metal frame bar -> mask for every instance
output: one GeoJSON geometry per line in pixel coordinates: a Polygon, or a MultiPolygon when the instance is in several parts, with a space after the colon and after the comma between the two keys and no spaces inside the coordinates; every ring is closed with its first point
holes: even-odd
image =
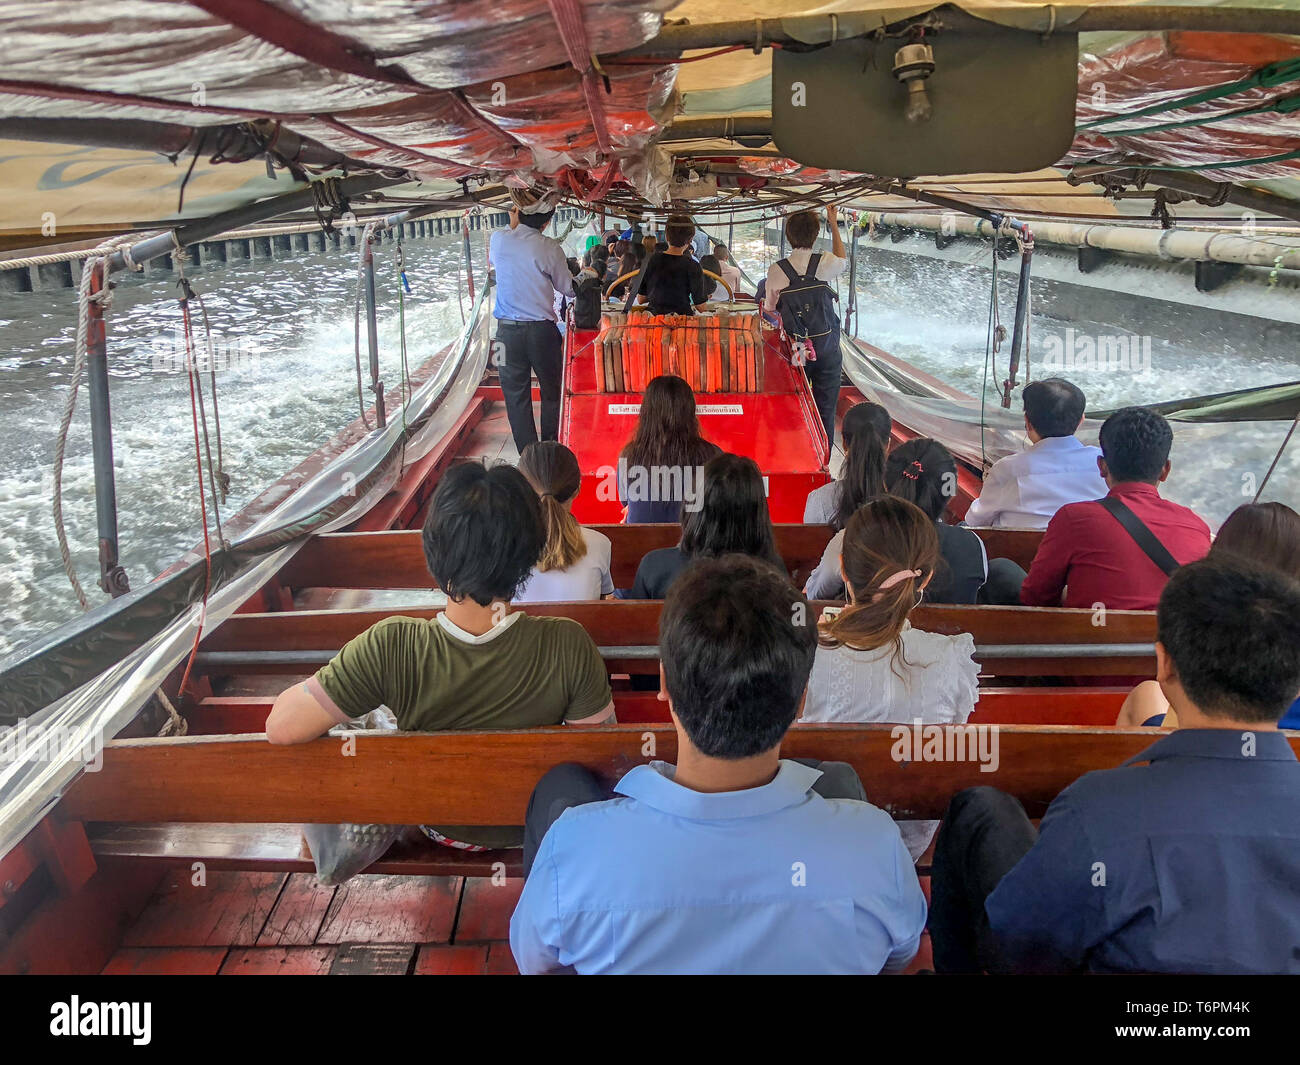
{"type": "MultiPolygon", "coordinates": [[[[621,57],[674,57],[686,51],[741,46],[759,50],[774,45],[804,49],[820,47],[820,37],[830,44],[832,34],[840,41],[882,33],[895,34],[918,22],[940,20],[940,32],[984,35],[1013,32],[1018,28],[980,17],[976,12],[937,3],[930,11],[884,26],[879,11],[839,11],[832,15],[809,15],[664,26],[657,36],[643,44],[602,57],[602,62],[616,62],[621,57]]],[[[1300,11],[1263,8],[1198,8],[1172,5],[1086,8],[1072,21],[1061,20],[1054,6],[1042,4],[1039,25],[1023,26],[1022,33],[1144,32],[1189,31],[1289,35],[1300,34],[1300,11]]],[[[991,10],[990,15],[1005,13],[991,10]]]]}

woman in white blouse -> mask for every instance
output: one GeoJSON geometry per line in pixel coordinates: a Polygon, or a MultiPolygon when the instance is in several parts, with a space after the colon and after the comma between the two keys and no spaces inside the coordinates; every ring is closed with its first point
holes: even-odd
{"type": "Polygon", "coordinates": [[[570,512],[581,484],[581,469],[572,451],[555,441],[533,442],[524,449],[518,468],[538,494],[546,539],[542,555],[530,576],[514,598],[514,602],[547,602],[586,601],[612,597],[614,589],[610,568],[612,552],[610,539],[602,534],[579,525],[570,512]]]}
{"type": "MultiPolygon", "coordinates": [[[[939,562],[939,537],[928,515],[911,502],[884,495],[865,503],[850,519],[844,531],[840,563],[849,603],[840,611],[827,611],[819,626],[819,641],[802,717],[803,722],[877,722],[959,724],[966,722],[978,698],[978,665],[973,661],[974,643],[969,632],[950,636],[911,628],[907,617],[920,602],[939,562]]],[[[938,821],[900,822],[902,837],[915,861],[927,848],[938,821]]]]}

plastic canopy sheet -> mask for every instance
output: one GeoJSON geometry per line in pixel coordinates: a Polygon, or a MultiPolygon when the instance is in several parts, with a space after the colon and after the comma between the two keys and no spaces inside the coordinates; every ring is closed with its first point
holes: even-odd
{"type": "MultiPolygon", "coordinates": [[[[1196,168],[1199,173],[1228,180],[1285,178],[1300,175],[1300,158],[1247,166],[1235,165],[1216,174],[1213,163],[1234,163],[1293,152],[1300,147],[1300,110],[1287,113],[1269,111],[1197,125],[1124,136],[1124,129],[1139,130],[1248,109],[1300,92],[1300,76],[1270,87],[1249,88],[1216,100],[1105,124],[1079,133],[1068,158],[1087,161],[1117,149],[1169,165],[1196,168]]],[[[1242,81],[1270,64],[1300,58],[1300,42],[1290,38],[1236,34],[1173,33],[1143,37],[1101,55],[1080,54],[1077,120],[1081,126],[1101,118],[1174,102],[1209,87],[1242,81]]]]}
{"type": "MultiPolygon", "coordinates": [[[[397,410],[386,428],[374,430],[257,523],[235,544],[236,551],[271,550],[208,598],[205,632],[217,627],[294,555],[303,543],[302,533],[317,515],[329,510],[339,499],[355,498],[345,511],[309,530],[318,534],[343,528],[370,508],[393,486],[400,466],[417,462],[444,439],[474,394],[488,362],[490,323],[485,287],[458,348],[413,395],[407,417],[427,419],[406,444],[400,461],[376,478],[372,475],[399,442],[404,429],[397,410]],[[367,487],[353,498],[348,495],[352,485],[367,487]],[[296,541],[284,543],[285,537],[296,534],[296,541]]],[[[134,718],[164,680],[189,655],[200,611],[197,603],[88,683],[22,721],[28,737],[59,730],[61,758],[0,761],[0,856],[8,852],[53,806],[83,768],[75,752],[93,752],[134,718]]]]}
{"type": "MultiPolygon", "coordinates": [[[[408,85],[334,71],[245,32],[191,4],[164,0],[116,0],[112,5],[93,5],[83,0],[8,1],[0,4],[0,36],[6,43],[5,79],[34,83],[32,95],[0,94],[0,115],[7,117],[78,117],[129,118],[197,125],[219,124],[260,115],[279,116],[291,129],[374,165],[400,167],[421,175],[461,177],[486,171],[534,170],[552,174],[559,166],[595,161],[574,138],[595,140],[577,72],[568,66],[558,76],[539,69],[568,62],[568,52],[546,0],[517,0],[475,5],[386,0],[344,3],[327,0],[277,4],[326,30],[357,42],[414,80],[408,85]],[[37,90],[53,77],[61,87],[152,99],[121,102],[53,99],[37,90]],[[504,101],[480,112],[455,88],[484,85],[477,99],[504,101]],[[493,124],[496,114],[512,131],[493,124]]],[[[670,66],[629,69],[612,80],[606,118],[615,151],[640,152],[661,127],[651,112],[663,109],[673,79],[670,66]]],[[[589,51],[614,53],[653,37],[670,0],[639,0],[635,3],[580,3],[589,51]]]]}

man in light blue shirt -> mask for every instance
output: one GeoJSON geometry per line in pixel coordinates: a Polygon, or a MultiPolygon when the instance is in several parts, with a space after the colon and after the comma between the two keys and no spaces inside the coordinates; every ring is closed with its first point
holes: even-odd
{"type": "Polygon", "coordinates": [[[733,555],[694,563],[670,589],[661,617],[662,699],[667,701],[677,733],[677,765],[655,762],[634,768],[617,783],[612,801],[597,779],[580,765],[561,765],[544,776],[530,802],[525,837],[526,884],[511,923],[511,946],[521,973],[875,973],[903,969],[915,955],[926,920],[926,902],[897,827],[886,813],[866,802],[853,769],[840,763],[807,764],[779,758],[780,741],[800,710],[817,645],[814,613],[781,573],[758,559],[733,555]]]}
{"type": "Polygon", "coordinates": [[[541,397],[541,440],[557,440],[558,436],[562,375],[563,341],[557,322],[556,295],[573,296],[573,280],[561,242],[542,234],[554,212],[551,201],[520,194],[518,200],[518,225],[491,233],[488,258],[497,278],[494,316],[498,321],[494,357],[499,373],[513,439],[519,453],[539,438],[532,408],[531,379],[535,372],[541,397]]]}
{"type": "Polygon", "coordinates": [[[1082,444],[1074,435],[1083,420],[1086,401],[1083,392],[1071,382],[1060,378],[1048,378],[1025,385],[1022,395],[1029,448],[996,461],[984,476],[980,495],[970,506],[964,518],[970,526],[1045,529],[1057,510],[1066,504],[1102,498],[1109,491],[1096,463],[1101,449],[1082,444]]]}

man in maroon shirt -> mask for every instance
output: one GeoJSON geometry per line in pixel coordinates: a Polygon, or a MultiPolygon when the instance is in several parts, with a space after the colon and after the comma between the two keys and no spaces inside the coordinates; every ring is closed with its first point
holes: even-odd
{"type": "MultiPolygon", "coordinates": [[[[1092,608],[1101,603],[1108,609],[1155,609],[1168,576],[1101,500],[1066,504],[1052,517],[1027,575],[1007,559],[990,561],[988,601],[1036,606],[1059,606],[1092,608]]],[[[1101,427],[1098,469],[1109,487],[1107,499],[1119,501],[1145,526],[1179,566],[1204,557],[1210,548],[1210,529],[1191,509],[1161,498],[1157,485],[1169,476],[1172,432],[1166,418],[1143,407],[1129,407],[1112,414],[1101,427]]]]}

